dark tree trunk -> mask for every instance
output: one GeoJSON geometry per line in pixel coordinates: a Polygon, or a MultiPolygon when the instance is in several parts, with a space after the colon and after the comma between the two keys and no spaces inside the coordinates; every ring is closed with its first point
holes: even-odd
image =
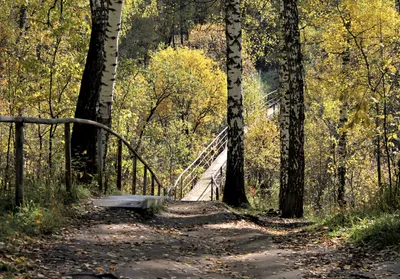
{"type": "Polygon", "coordinates": [[[338,189],[338,193],[337,200],[340,208],[344,208],[346,203],[345,201],[346,179],[346,172],[347,150],[347,134],[345,126],[347,122],[347,102],[344,102],[341,106],[340,117],[339,128],[338,151],[338,159],[339,163],[338,172],[338,183],[339,181],[338,189]]]}
{"type": "MultiPolygon", "coordinates": [[[[77,105],[74,117],[92,120],[96,121],[96,108],[98,101],[102,75],[104,64],[104,47],[106,30],[107,26],[108,12],[106,1],[102,0],[97,1],[91,0],[90,4],[92,17],[92,29],[88,54],[84,71],[77,105]]],[[[75,162],[75,166],[78,170],[92,174],[96,173],[96,155],[97,133],[96,128],[88,125],[75,124],[73,127],[71,143],[72,151],[72,156],[75,162]]]]}
{"type": "Polygon", "coordinates": [[[297,4],[297,0],[282,0],[280,8],[280,29],[281,33],[280,48],[280,69],[279,73],[281,102],[280,122],[281,132],[281,165],[279,205],[282,212],[282,217],[303,217],[304,175],[304,115],[303,74],[302,58],[300,44],[300,37],[297,4]]]}
{"type": "Polygon", "coordinates": [[[226,27],[227,49],[227,68],[228,90],[228,112],[227,116],[228,126],[228,151],[227,164],[226,179],[224,191],[223,201],[229,205],[234,206],[240,206],[247,205],[248,201],[246,196],[244,184],[244,126],[243,115],[242,92],[242,70],[241,37],[240,0],[226,0],[226,27]]]}
{"type": "MultiPolygon", "coordinates": [[[[349,94],[348,89],[344,89],[344,91],[340,93],[340,113],[338,135],[339,133],[338,142],[338,165],[339,163],[338,172],[338,182],[339,180],[337,201],[341,209],[345,209],[344,208],[346,204],[345,198],[346,188],[346,176],[347,168],[346,170],[347,156],[347,135],[346,126],[348,119],[348,98],[349,94]]],[[[347,48],[344,53],[343,58],[342,64],[343,84],[349,84],[352,82],[347,78],[350,70],[350,49],[347,48]]],[[[346,28],[349,29],[350,27],[350,22],[346,22],[346,28]]]]}

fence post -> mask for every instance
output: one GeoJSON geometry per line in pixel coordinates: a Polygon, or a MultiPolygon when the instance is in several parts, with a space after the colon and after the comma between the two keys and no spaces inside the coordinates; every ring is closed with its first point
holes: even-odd
{"type": "Polygon", "coordinates": [[[211,201],[213,201],[213,189],[214,183],[213,182],[213,178],[211,178],[210,187],[211,185],[211,201]]]}
{"type": "Polygon", "coordinates": [[[122,141],[120,138],[118,141],[118,145],[117,162],[117,188],[120,192],[122,189],[122,141]]]}
{"type": "Polygon", "coordinates": [[[218,202],[219,198],[219,187],[220,186],[216,185],[216,199],[218,202]]]}
{"type": "Polygon", "coordinates": [[[161,196],[161,185],[157,182],[158,187],[157,191],[158,189],[157,193],[158,191],[158,196],[161,196]]]}
{"type": "Polygon", "coordinates": [[[65,174],[66,192],[70,194],[71,194],[72,186],[72,181],[71,174],[72,176],[71,167],[71,144],[70,127],[70,123],[65,123],[64,130],[65,151],[65,174]]]}
{"type": "Polygon", "coordinates": [[[183,177],[181,180],[180,195],[180,199],[184,198],[183,197],[183,177]]]}
{"type": "Polygon", "coordinates": [[[24,163],[23,148],[24,142],[24,138],[23,123],[17,121],[16,126],[16,136],[15,140],[16,156],[16,185],[15,200],[16,206],[21,206],[23,203],[24,198],[23,195],[23,183],[24,169],[23,171],[24,163]]]}
{"type": "Polygon", "coordinates": [[[143,180],[144,178],[143,185],[143,195],[146,195],[147,189],[147,168],[148,167],[144,166],[144,175],[143,180]]]}
{"type": "Polygon", "coordinates": [[[102,139],[102,130],[103,129],[99,128],[97,130],[97,147],[98,151],[97,160],[97,164],[98,182],[99,192],[101,193],[103,189],[102,172],[103,160],[102,139]]]}
{"type": "Polygon", "coordinates": [[[175,187],[174,189],[173,187],[174,195],[174,200],[177,200],[177,187],[175,187]]]}
{"type": "Polygon", "coordinates": [[[135,154],[133,156],[133,172],[132,189],[132,194],[135,195],[136,195],[136,180],[137,164],[137,158],[135,154]]]}
{"type": "Polygon", "coordinates": [[[153,174],[151,174],[152,181],[151,182],[151,195],[154,196],[155,184],[155,178],[153,174]]]}

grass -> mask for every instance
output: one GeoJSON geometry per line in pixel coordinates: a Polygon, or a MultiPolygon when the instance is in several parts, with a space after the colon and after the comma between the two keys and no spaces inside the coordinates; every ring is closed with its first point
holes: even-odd
{"type": "Polygon", "coordinates": [[[394,246],[400,249],[400,211],[390,213],[368,213],[364,212],[350,213],[339,213],[319,221],[318,225],[322,226],[328,230],[331,237],[340,237],[358,245],[367,245],[378,250],[384,249],[390,246],[394,246]]]}
{"type": "Polygon", "coordinates": [[[61,228],[66,225],[75,214],[77,208],[75,203],[82,199],[86,199],[92,196],[90,190],[81,186],[74,186],[72,195],[65,192],[65,190],[50,191],[39,193],[27,191],[24,205],[18,208],[13,208],[12,203],[12,197],[2,197],[0,201],[1,202],[0,211],[0,242],[6,242],[16,236],[33,236],[48,235],[58,231],[61,228]],[[44,196],[48,197],[45,200],[44,196]]]}

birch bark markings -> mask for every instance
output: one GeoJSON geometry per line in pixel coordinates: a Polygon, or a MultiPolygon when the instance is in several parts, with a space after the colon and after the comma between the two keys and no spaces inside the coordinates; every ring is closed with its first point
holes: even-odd
{"type": "Polygon", "coordinates": [[[113,95],[117,65],[118,53],[118,38],[121,27],[122,7],[124,3],[120,0],[109,0],[108,13],[108,22],[105,36],[104,53],[104,65],[101,82],[97,114],[98,121],[106,126],[111,127],[111,118],[113,95]]]}
{"type": "Polygon", "coordinates": [[[244,186],[244,126],[243,115],[242,92],[242,36],[240,10],[240,0],[226,0],[225,6],[226,16],[226,30],[227,52],[227,74],[228,96],[228,111],[227,115],[228,127],[228,152],[226,178],[223,200],[226,203],[233,206],[242,206],[248,203],[244,186]]]}
{"type": "MultiPolygon", "coordinates": [[[[104,50],[105,36],[108,20],[108,6],[106,0],[91,0],[90,3],[92,19],[92,29],[87,58],[82,78],[80,91],[75,113],[75,118],[80,118],[92,120],[97,120],[97,116],[96,109],[98,105],[99,94],[102,78],[102,74],[104,67],[104,50]]],[[[72,156],[77,163],[76,168],[82,171],[87,172],[92,174],[96,172],[95,159],[96,161],[96,153],[97,133],[96,128],[84,125],[74,124],[73,129],[71,142],[72,150],[72,156]]],[[[85,176],[83,179],[86,180],[85,176]]]]}
{"type": "MultiPolygon", "coordinates": [[[[101,81],[98,104],[96,112],[97,116],[97,121],[111,128],[112,116],[112,107],[114,87],[117,67],[118,53],[118,45],[119,33],[121,29],[122,8],[123,4],[123,0],[108,0],[108,22],[105,34],[104,53],[104,64],[101,81]]],[[[107,146],[109,135],[108,133],[101,133],[101,141],[103,153],[103,162],[105,162],[107,151],[107,146]]]]}
{"type": "Polygon", "coordinates": [[[280,67],[279,74],[281,101],[280,110],[280,118],[281,160],[281,165],[279,205],[282,212],[282,217],[303,217],[304,175],[304,108],[302,55],[301,55],[298,13],[296,0],[281,0],[280,7],[280,60],[280,67]]]}
{"type": "MultiPolygon", "coordinates": [[[[121,26],[122,6],[124,1],[120,0],[90,0],[92,19],[92,30],[88,54],[82,79],[81,86],[75,117],[94,120],[111,127],[111,117],[114,86],[118,54],[118,37],[121,26]]],[[[97,155],[96,149],[97,137],[97,132],[95,128],[82,125],[74,125],[72,136],[72,147],[74,159],[80,162],[78,169],[85,169],[89,173],[96,173],[96,168],[95,163],[97,155]]],[[[106,134],[102,132],[102,144],[103,150],[106,150],[107,140],[106,134]]]]}

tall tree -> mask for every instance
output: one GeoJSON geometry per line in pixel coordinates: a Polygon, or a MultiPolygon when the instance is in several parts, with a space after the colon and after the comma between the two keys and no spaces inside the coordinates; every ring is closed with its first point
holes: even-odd
{"type": "MultiPolygon", "coordinates": [[[[345,198],[346,188],[346,176],[347,168],[346,170],[347,152],[347,129],[346,125],[348,121],[348,112],[349,84],[351,83],[348,79],[349,66],[350,62],[350,50],[348,46],[343,54],[342,65],[343,69],[342,70],[343,80],[344,84],[347,84],[342,92],[340,92],[340,110],[338,136],[338,145],[337,149],[338,155],[338,164],[339,164],[337,173],[339,185],[338,186],[338,194],[337,199],[339,206],[343,209],[346,204],[345,198]]],[[[346,22],[349,26],[346,28],[350,28],[350,22],[350,21],[346,22]]],[[[347,38],[346,42],[349,46],[350,42],[347,38]]]]}
{"type": "Polygon", "coordinates": [[[226,178],[223,201],[228,204],[234,206],[240,206],[248,204],[244,186],[244,125],[243,114],[242,91],[242,34],[240,8],[240,0],[226,0],[225,6],[226,16],[226,30],[227,52],[227,75],[228,97],[228,111],[227,115],[228,127],[228,152],[226,178]]]}
{"type": "Polygon", "coordinates": [[[279,62],[280,66],[279,75],[281,101],[280,112],[281,166],[280,183],[279,206],[282,213],[282,217],[303,217],[304,171],[304,106],[303,83],[303,70],[300,43],[299,21],[298,17],[297,0],[282,0],[280,6],[280,57],[279,62]]]}
{"type": "MultiPolygon", "coordinates": [[[[106,32],[108,20],[108,9],[107,0],[90,0],[90,5],[92,20],[92,28],[87,59],[81,82],[81,86],[75,113],[75,117],[93,120],[97,119],[96,111],[102,79],[102,75],[104,68],[104,45],[106,37],[106,32]]],[[[96,149],[97,135],[96,128],[86,125],[75,124],[73,128],[71,143],[72,147],[72,156],[78,163],[77,167],[90,173],[95,173],[96,149]]]]}
{"type": "MultiPolygon", "coordinates": [[[[99,95],[98,106],[96,111],[97,115],[97,121],[111,128],[112,108],[113,96],[117,65],[118,55],[118,42],[119,32],[121,29],[122,8],[123,4],[122,0],[109,0],[108,5],[108,22],[105,36],[104,53],[104,64],[99,95]]],[[[108,133],[102,133],[102,140],[103,150],[107,152],[108,133]]],[[[106,152],[104,152],[105,157],[106,152]]]]}
{"type": "MultiPolygon", "coordinates": [[[[82,118],[97,121],[111,127],[111,112],[115,77],[118,53],[118,35],[121,28],[122,0],[90,0],[90,4],[92,19],[92,29],[88,53],[85,68],[83,73],[78,101],[75,113],[75,118],[82,118]]],[[[78,163],[78,168],[84,169],[89,173],[95,173],[96,151],[97,135],[96,128],[85,125],[75,124],[73,129],[72,138],[72,152],[75,159],[78,163]]],[[[102,141],[103,146],[106,146],[107,138],[104,134],[102,141]]]]}

